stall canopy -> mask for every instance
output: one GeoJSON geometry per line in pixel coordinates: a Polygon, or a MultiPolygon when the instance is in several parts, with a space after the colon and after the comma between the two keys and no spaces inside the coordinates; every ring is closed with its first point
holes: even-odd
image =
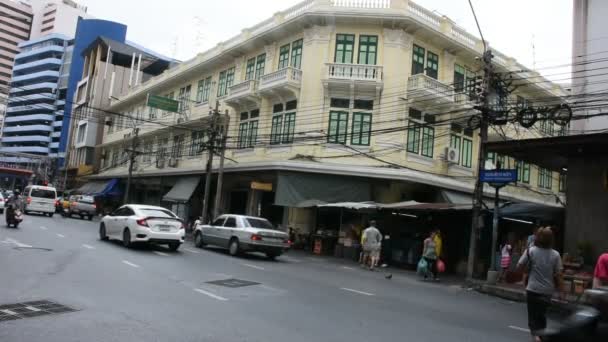
{"type": "Polygon", "coordinates": [[[112,180],[95,181],[89,182],[80,187],[73,193],[95,196],[118,196],[122,195],[122,191],[119,188],[119,179],[110,179],[112,180]]]}
{"type": "Polygon", "coordinates": [[[344,202],[346,201],[359,202],[370,201],[371,189],[369,182],[362,179],[355,178],[301,173],[280,173],[278,177],[277,191],[275,198],[275,204],[281,206],[296,207],[305,201],[312,201],[308,203],[314,203],[313,200],[328,203],[344,202]]]}
{"type": "Polygon", "coordinates": [[[174,202],[188,202],[194,191],[198,185],[200,181],[200,176],[191,176],[189,177],[180,178],[168,193],[163,196],[163,201],[174,202]]]}
{"type": "Polygon", "coordinates": [[[327,204],[317,205],[317,207],[324,208],[324,207],[329,208],[340,208],[357,210],[366,209],[376,209],[378,208],[378,204],[373,202],[339,202],[337,203],[333,203],[327,204]]]}
{"type": "Polygon", "coordinates": [[[562,222],[564,217],[565,209],[562,207],[555,207],[533,203],[514,203],[506,206],[500,209],[500,217],[507,219],[515,219],[533,222],[537,221],[546,222],[562,222]]]}

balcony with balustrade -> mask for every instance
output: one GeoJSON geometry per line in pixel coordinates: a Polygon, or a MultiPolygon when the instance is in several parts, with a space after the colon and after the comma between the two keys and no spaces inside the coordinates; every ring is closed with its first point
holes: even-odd
{"type": "Polygon", "coordinates": [[[327,91],[332,92],[348,92],[353,91],[359,94],[364,94],[368,93],[372,95],[377,96],[383,88],[383,67],[378,65],[353,64],[335,63],[326,63],[326,75],[323,84],[327,91]]]}
{"type": "Polygon", "coordinates": [[[454,88],[438,80],[423,74],[415,74],[417,75],[410,76],[408,80],[407,97],[410,104],[423,108],[427,108],[431,107],[437,109],[443,106],[449,106],[455,104],[454,88]]]}
{"type": "Polygon", "coordinates": [[[233,106],[245,106],[252,103],[258,104],[260,100],[258,93],[258,88],[259,80],[251,79],[237,84],[230,87],[228,96],[224,100],[228,105],[233,106]]]}
{"type": "Polygon", "coordinates": [[[284,96],[293,96],[298,97],[300,90],[302,78],[302,71],[299,69],[291,67],[287,67],[265,75],[260,78],[258,92],[261,96],[271,96],[275,95],[284,96]]]}

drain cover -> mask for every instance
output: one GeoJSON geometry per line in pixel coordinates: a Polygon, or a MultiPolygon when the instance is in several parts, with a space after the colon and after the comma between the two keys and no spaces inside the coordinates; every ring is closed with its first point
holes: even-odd
{"type": "Polygon", "coordinates": [[[256,285],[261,284],[257,282],[256,282],[238,279],[230,278],[232,279],[228,279],[212,281],[206,282],[209,284],[233,288],[237,288],[242,287],[256,285]]]}
{"type": "Polygon", "coordinates": [[[14,320],[39,316],[70,312],[76,311],[75,309],[53,302],[45,300],[40,301],[35,301],[10,304],[0,305],[0,321],[14,320]]]}

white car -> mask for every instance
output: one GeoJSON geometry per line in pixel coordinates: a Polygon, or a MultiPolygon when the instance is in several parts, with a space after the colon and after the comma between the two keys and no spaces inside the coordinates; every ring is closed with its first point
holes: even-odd
{"type": "Polygon", "coordinates": [[[184,241],[185,235],[185,227],[181,219],[171,211],[161,207],[144,205],[128,204],[130,205],[124,205],[110,214],[103,217],[100,224],[99,233],[99,238],[102,240],[114,239],[121,240],[124,247],[129,247],[134,243],[144,243],[167,244],[171,250],[176,251],[184,241]]]}
{"type": "Polygon", "coordinates": [[[28,214],[31,212],[37,212],[52,217],[56,210],[57,195],[55,187],[32,185],[25,188],[22,195],[25,199],[24,213],[28,214]]]}
{"type": "Polygon", "coordinates": [[[269,221],[263,218],[239,215],[221,215],[210,225],[205,225],[197,224],[194,232],[195,246],[202,247],[208,244],[226,248],[233,257],[241,252],[255,251],[265,253],[269,259],[273,259],[285,252],[289,249],[290,245],[287,233],[275,229],[269,221]]]}

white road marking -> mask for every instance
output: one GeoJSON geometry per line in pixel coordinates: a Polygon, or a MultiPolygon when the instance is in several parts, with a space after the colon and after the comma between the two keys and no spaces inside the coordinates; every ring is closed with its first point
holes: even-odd
{"type": "Polygon", "coordinates": [[[197,288],[195,288],[194,291],[205,295],[218,300],[223,301],[227,301],[228,299],[214,294],[210,292],[197,288]]]}
{"type": "Polygon", "coordinates": [[[256,269],[261,270],[265,270],[265,268],[263,268],[263,267],[251,264],[242,263],[241,265],[256,269]]]}
{"type": "Polygon", "coordinates": [[[162,256],[169,256],[169,254],[162,252],[158,251],[154,251],[155,254],[162,256]]]}
{"type": "Polygon", "coordinates": [[[342,290],[351,292],[356,293],[363,295],[370,296],[374,296],[374,294],[357,290],[348,288],[339,288],[342,290]]]}
{"type": "Polygon", "coordinates": [[[20,242],[14,239],[10,238],[4,238],[6,239],[2,242],[9,243],[16,245],[18,247],[26,248],[30,248],[33,246],[26,244],[20,243],[20,242]]]}
{"type": "Polygon", "coordinates": [[[17,313],[13,311],[6,309],[2,309],[4,310],[0,310],[0,312],[3,312],[10,315],[17,315],[17,313]]]}
{"type": "Polygon", "coordinates": [[[60,238],[65,238],[65,236],[61,234],[57,233],[56,235],[60,238]]]}
{"type": "Polygon", "coordinates": [[[82,247],[89,249],[95,249],[94,247],[87,244],[82,244],[82,247]]]}
{"type": "Polygon", "coordinates": [[[31,311],[36,312],[42,311],[42,310],[35,307],[30,306],[26,306],[25,308],[31,311]]]}
{"type": "Polygon", "coordinates": [[[123,263],[130,266],[135,268],[139,268],[140,266],[136,264],[130,262],[126,260],[122,260],[123,263]]]}
{"type": "Polygon", "coordinates": [[[518,326],[514,326],[510,325],[512,326],[508,326],[508,328],[519,331],[527,333],[531,332],[530,331],[530,330],[526,328],[516,327],[518,326]]]}
{"type": "Polygon", "coordinates": [[[187,248],[182,248],[182,250],[192,253],[196,254],[200,254],[200,251],[195,250],[187,248]]]}
{"type": "Polygon", "coordinates": [[[280,258],[290,262],[298,263],[302,262],[302,260],[295,258],[287,256],[283,255],[285,256],[283,256],[280,258]]]}
{"type": "Polygon", "coordinates": [[[342,266],[343,269],[352,270],[356,269],[355,268],[347,266],[342,266]]]}
{"type": "Polygon", "coordinates": [[[47,230],[47,227],[43,226],[40,226],[40,229],[43,230],[47,230]]]}

